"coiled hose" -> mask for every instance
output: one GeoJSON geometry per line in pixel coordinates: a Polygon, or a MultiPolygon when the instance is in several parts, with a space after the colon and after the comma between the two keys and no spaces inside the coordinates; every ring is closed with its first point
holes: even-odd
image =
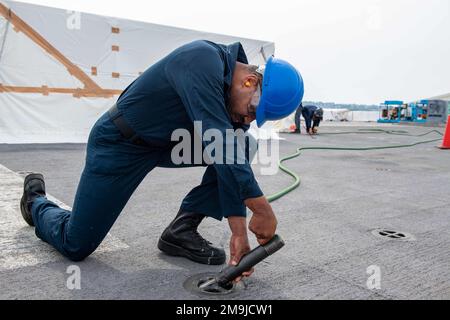
{"type": "MultiPolygon", "coordinates": [[[[416,143],[408,144],[385,146],[356,148],[352,147],[344,148],[346,147],[310,147],[298,148],[295,153],[280,160],[279,167],[282,171],[293,178],[294,182],[289,186],[267,198],[269,202],[274,202],[287,195],[296,189],[301,185],[301,177],[284,165],[284,163],[300,156],[304,151],[313,150],[356,151],[363,151],[382,150],[391,149],[410,148],[419,145],[440,141],[442,139],[432,139],[434,140],[421,141],[416,143]]],[[[376,133],[406,136],[417,137],[423,137],[435,133],[443,137],[443,134],[437,130],[433,130],[423,134],[417,135],[413,135],[406,131],[377,129],[361,129],[361,130],[350,132],[324,133],[320,136],[327,135],[358,134],[372,134],[376,133]]]]}

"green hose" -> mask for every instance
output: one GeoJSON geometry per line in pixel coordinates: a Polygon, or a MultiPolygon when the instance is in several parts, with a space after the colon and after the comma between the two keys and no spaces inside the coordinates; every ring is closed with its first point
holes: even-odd
{"type": "Polygon", "coordinates": [[[356,134],[374,134],[378,133],[394,135],[406,136],[415,137],[421,137],[434,133],[438,134],[442,136],[444,135],[439,131],[438,130],[434,130],[427,132],[423,134],[415,135],[410,134],[408,131],[400,130],[395,130],[375,129],[361,129],[357,131],[344,132],[328,133],[324,133],[320,135],[335,135],[356,134]]]}
{"type": "MultiPolygon", "coordinates": [[[[279,168],[294,179],[294,183],[288,187],[272,195],[267,198],[269,202],[274,202],[287,195],[296,189],[301,185],[301,181],[300,176],[285,166],[284,163],[300,156],[303,151],[311,150],[352,151],[364,151],[379,150],[394,149],[407,148],[439,141],[442,139],[431,140],[423,141],[411,144],[398,145],[374,147],[353,148],[333,147],[312,147],[298,148],[295,153],[280,160],[279,164],[279,168]]],[[[436,133],[442,136],[444,135],[440,132],[435,130],[419,135],[412,135],[405,131],[392,130],[374,129],[363,129],[356,132],[348,132],[328,133],[320,134],[323,135],[350,134],[382,133],[387,134],[400,135],[404,136],[421,137],[428,135],[432,133],[436,133]]]]}

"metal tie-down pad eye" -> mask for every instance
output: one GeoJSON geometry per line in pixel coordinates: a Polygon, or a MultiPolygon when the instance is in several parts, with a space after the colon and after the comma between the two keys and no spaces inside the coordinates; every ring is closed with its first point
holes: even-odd
{"type": "Polygon", "coordinates": [[[215,281],[217,274],[209,273],[205,273],[201,274],[195,275],[187,279],[184,284],[184,288],[188,291],[195,294],[199,296],[207,297],[207,296],[211,297],[218,296],[216,297],[225,296],[236,295],[242,287],[240,284],[236,285],[231,285],[223,287],[218,285],[215,281]]]}

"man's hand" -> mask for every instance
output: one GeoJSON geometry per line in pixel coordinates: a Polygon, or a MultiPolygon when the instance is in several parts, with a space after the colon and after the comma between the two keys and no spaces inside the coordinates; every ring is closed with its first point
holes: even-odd
{"type": "Polygon", "coordinates": [[[278,223],[272,208],[269,203],[265,197],[259,197],[261,198],[248,199],[245,203],[248,208],[254,213],[250,222],[249,228],[255,235],[260,245],[264,245],[270,241],[275,235],[278,223]]]}
{"type": "MultiPolygon", "coordinates": [[[[269,203],[265,197],[258,198],[245,200],[245,205],[254,213],[250,223],[249,228],[255,235],[259,244],[264,245],[274,238],[277,227],[277,220],[269,203]]],[[[245,254],[247,254],[250,250],[247,232],[247,222],[246,218],[240,217],[229,217],[228,219],[232,235],[230,243],[230,265],[237,265],[245,254]]],[[[254,269],[252,269],[242,275],[244,277],[249,277],[254,273],[254,269]]],[[[241,277],[234,281],[238,282],[243,278],[241,277]]]]}
{"type": "MultiPolygon", "coordinates": [[[[247,232],[247,222],[246,218],[240,217],[229,217],[228,219],[230,227],[232,234],[230,242],[230,265],[238,265],[243,256],[249,252],[250,252],[250,247],[247,232]]],[[[250,277],[253,273],[255,269],[252,269],[242,275],[244,277],[250,277]]],[[[236,283],[241,281],[242,277],[240,277],[235,280],[236,283]]]]}

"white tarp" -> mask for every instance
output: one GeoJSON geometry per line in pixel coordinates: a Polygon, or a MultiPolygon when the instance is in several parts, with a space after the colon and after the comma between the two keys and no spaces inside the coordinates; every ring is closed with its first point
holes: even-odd
{"type": "Polygon", "coordinates": [[[376,122],[379,120],[380,116],[380,112],[376,111],[355,111],[351,112],[350,120],[348,121],[357,122],[376,122]]]}
{"type": "Polygon", "coordinates": [[[324,112],[324,121],[335,121],[340,122],[345,121],[349,121],[350,114],[350,110],[346,109],[325,109],[324,112]]]}
{"type": "Polygon", "coordinates": [[[378,111],[351,111],[347,109],[326,109],[324,113],[324,121],[343,122],[378,122],[380,114],[378,111]]]}
{"type": "Polygon", "coordinates": [[[428,99],[429,100],[441,100],[450,101],[450,92],[449,94],[445,94],[445,95],[438,96],[428,99]]]}
{"type": "Polygon", "coordinates": [[[191,41],[203,39],[226,44],[241,41],[251,64],[263,64],[268,57],[274,54],[274,43],[170,27],[121,19],[74,12],[12,1],[0,0],[0,143],[45,143],[86,142],[90,129],[95,122],[116,100],[120,92],[151,65],[159,60],[176,48],[191,41]]]}

